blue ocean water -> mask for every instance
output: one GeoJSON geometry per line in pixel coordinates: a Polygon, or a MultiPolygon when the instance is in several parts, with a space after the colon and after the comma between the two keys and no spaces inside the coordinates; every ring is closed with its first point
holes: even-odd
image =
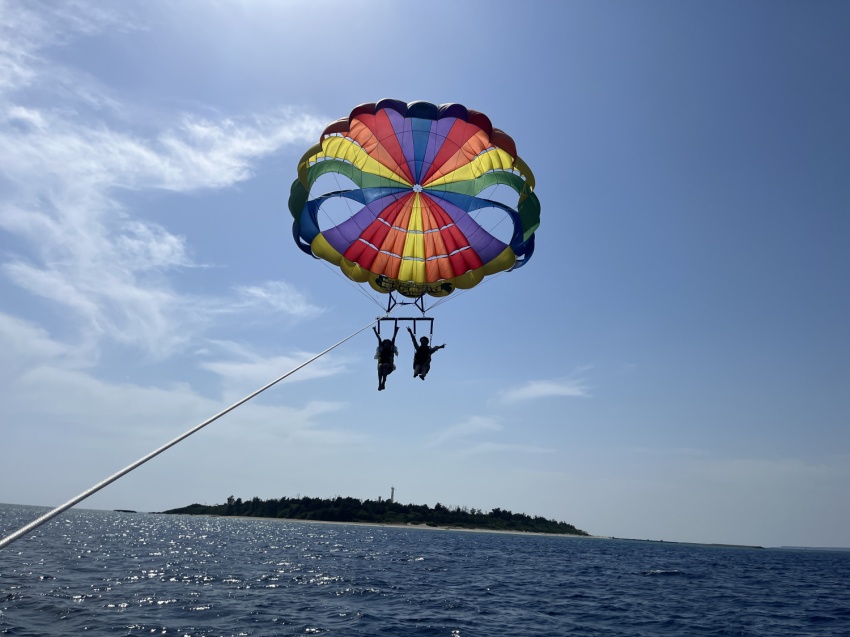
{"type": "MultiPolygon", "coordinates": [[[[388,636],[656,636],[660,635],[813,636],[850,635],[850,552],[740,549],[646,542],[311,523],[71,510],[0,552],[0,634],[37,637],[77,635],[275,636],[291,635],[388,636]]],[[[0,504],[0,538],[8,535],[47,510],[0,504]]]]}

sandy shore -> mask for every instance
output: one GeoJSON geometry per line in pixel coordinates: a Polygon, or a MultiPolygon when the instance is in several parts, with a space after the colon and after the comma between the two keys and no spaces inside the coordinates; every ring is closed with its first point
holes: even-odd
{"type": "Polygon", "coordinates": [[[455,532],[501,534],[528,536],[539,536],[578,539],[657,543],[661,544],[695,546],[735,548],[746,549],[765,549],[761,546],[712,543],[684,542],[659,540],[624,538],[605,536],[560,534],[507,530],[475,529],[446,526],[431,526],[424,524],[392,524],[361,522],[346,522],[296,519],[290,518],[275,518],[244,516],[223,516],[211,515],[207,517],[231,518],[256,521],[261,520],[280,522],[290,522],[308,524],[316,524],[350,526],[358,526],[410,529],[437,532],[455,532]]]}
{"type": "MultiPolygon", "coordinates": [[[[426,524],[398,524],[363,522],[347,522],[297,519],[291,518],[280,518],[245,516],[225,516],[200,514],[191,517],[209,517],[228,518],[257,521],[291,522],[296,523],[347,526],[363,526],[367,527],[409,529],[440,532],[458,532],[504,534],[515,535],[591,539],[613,539],[599,536],[562,534],[505,530],[469,528],[446,526],[430,526],[426,524]]],[[[190,514],[177,514],[181,515],[192,515],[190,514]]]]}

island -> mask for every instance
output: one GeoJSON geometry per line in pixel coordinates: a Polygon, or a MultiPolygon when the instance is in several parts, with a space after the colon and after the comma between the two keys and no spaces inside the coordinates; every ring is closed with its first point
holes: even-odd
{"type": "Polygon", "coordinates": [[[292,519],[310,521],[404,525],[423,525],[434,527],[584,536],[590,535],[568,523],[496,508],[486,513],[479,509],[456,506],[448,507],[438,503],[432,508],[427,505],[402,504],[389,499],[365,500],[349,497],[337,497],[330,499],[303,497],[262,500],[258,496],[246,501],[229,496],[224,504],[210,505],[192,504],[185,507],[167,510],[163,514],[208,515],[292,519]]]}

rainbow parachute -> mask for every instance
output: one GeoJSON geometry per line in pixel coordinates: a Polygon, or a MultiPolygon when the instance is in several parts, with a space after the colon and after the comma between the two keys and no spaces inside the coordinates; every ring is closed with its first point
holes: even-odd
{"type": "Polygon", "coordinates": [[[529,261],[534,249],[534,233],[539,224],[540,204],[534,192],[534,176],[518,155],[512,138],[492,126],[486,115],[457,104],[436,105],[426,102],[407,103],[389,99],[356,107],[349,116],[332,123],[322,132],[321,141],[306,152],[298,165],[298,178],[292,185],[289,201],[295,241],[304,252],[338,266],[347,277],[385,293],[397,292],[407,297],[446,296],[456,288],[467,289],[479,284],[487,275],[517,268],[529,261]]]}

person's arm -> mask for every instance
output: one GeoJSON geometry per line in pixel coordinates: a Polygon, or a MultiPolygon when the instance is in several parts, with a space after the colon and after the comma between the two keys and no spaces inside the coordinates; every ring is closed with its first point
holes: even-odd
{"type": "Polygon", "coordinates": [[[392,341],[392,342],[395,347],[395,340],[399,329],[398,325],[396,325],[394,331],[392,341]]]}
{"type": "Polygon", "coordinates": [[[415,349],[419,348],[418,347],[414,334],[410,327],[407,328],[407,329],[410,335],[414,348],[415,349]]]}
{"type": "Polygon", "coordinates": [[[378,341],[379,346],[381,342],[381,340],[380,336],[376,328],[373,325],[373,331],[378,341]]]}

